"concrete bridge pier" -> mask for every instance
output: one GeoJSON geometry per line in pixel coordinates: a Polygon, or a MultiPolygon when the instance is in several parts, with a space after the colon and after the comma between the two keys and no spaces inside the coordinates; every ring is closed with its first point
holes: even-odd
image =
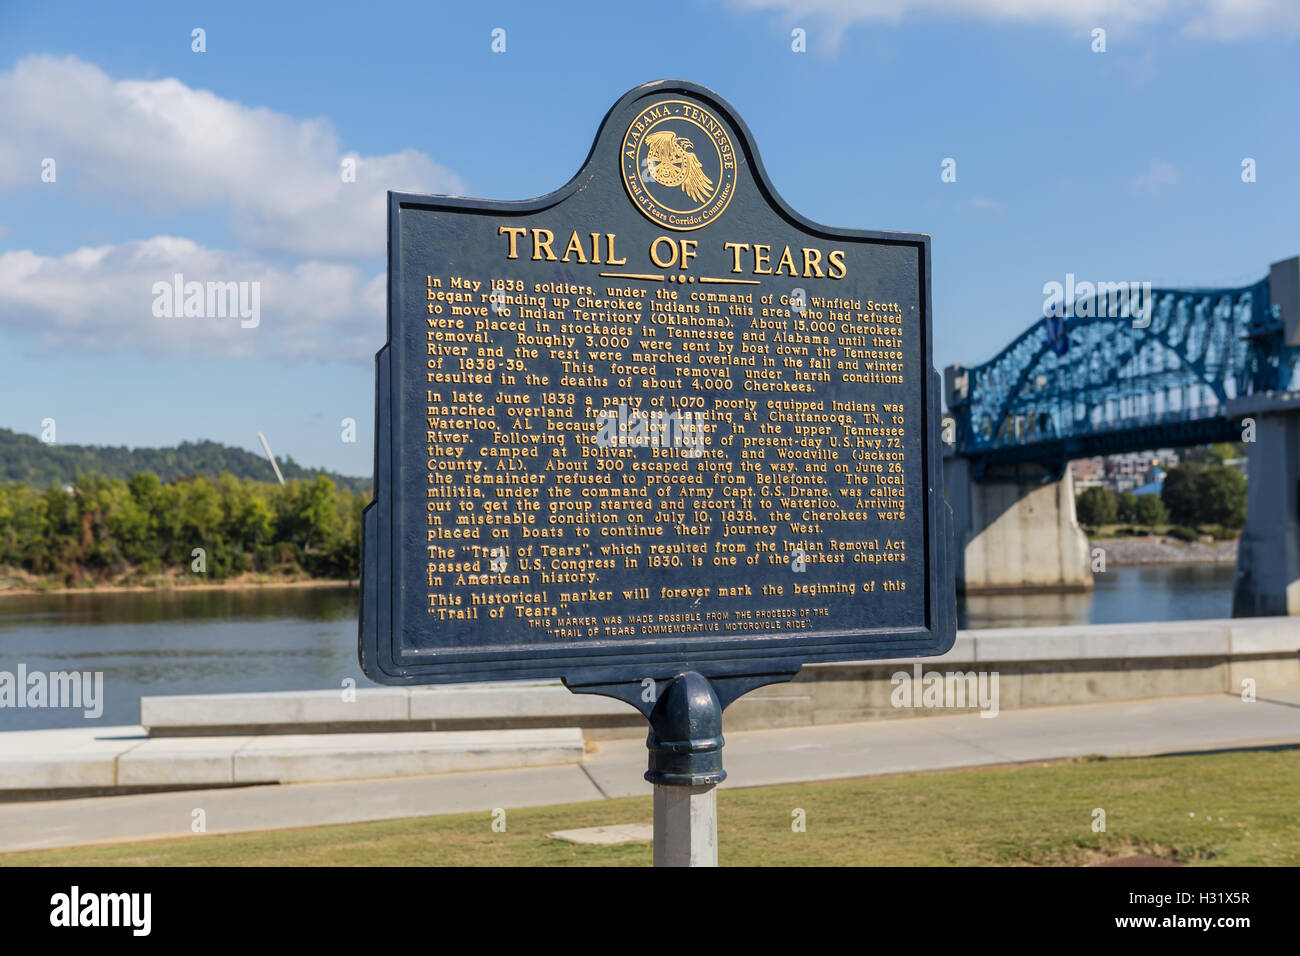
{"type": "Polygon", "coordinates": [[[1300,615],[1300,430],[1300,392],[1266,394],[1233,401],[1228,404],[1228,415],[1240,422],[1253,421],[1254,441],[1247,443],[1248,455],[1247,520],[1239,541],[1233,604],[1233,617],[1300,615]]]}
{"type": "Polygon", "coordinates": [[[961,593],[995,593],[1001,591],[1042,590],[1046,591],[1087,590],[1093,587],[1088,539],[1077,523],[1073,481],[1068,467],[1063,477],[1056,480],[1046,469],[1032,463],[990,468],[980,480],[975,481],[971,460],[950,455],[944,459],[944,490],[953,514],[955,529],[957,590],[961,593]]]}

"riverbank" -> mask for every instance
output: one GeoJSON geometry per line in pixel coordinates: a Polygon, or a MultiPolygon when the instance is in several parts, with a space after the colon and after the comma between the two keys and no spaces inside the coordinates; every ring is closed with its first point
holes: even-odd
{"type": "Polygon", "coordinates": [[[1184,542],[1168,536],[1154,535],[1145,537],[1123,537],[1090,539],[1090,547],[1103,550],[1107,565],[1120,566],[1165,565],[1232,564],[1237,560],[1237,540],[1217,541],[1207,538],[1194,542],[1184,542]]]}
{"type": "Polygon", "coordinates": [[[41,577],[10,568],[0,569],[0,597],[65,594],[93,594],[225,591],[356,587],[359,582],[347,579],[315,578],[304,575],[282,575],[248,574],[234,576],[217,581],[210,581],[200,574],[179,572],[174,574],[155,575],[136,581],[87,582],[76,586],[68,586],[58,579],[41,577]]]}

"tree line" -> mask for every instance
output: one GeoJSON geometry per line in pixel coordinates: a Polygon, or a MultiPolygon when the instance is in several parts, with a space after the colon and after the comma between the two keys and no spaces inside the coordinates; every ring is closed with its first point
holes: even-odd
{"type": "MultiPolygon", "coordinates": [[[[274,477],[268,462],[262,455],[212,441],[182,442],[175,447],[135,448],[48,443],[35,437],[0,428],[0,482],[15,481],[43,489],[53,483],[70,483],[79,475],[91,474],[124,479],[138,473],[153,472],[165,483],[200,474],[213,478],[224,472],[242,478],[269,481],[274,477]]],[[[313,480],[321,476],[329,478],[338,486],[363,494],[371,488],[371,478],[354,478],[318,469],[305,468],[286,455],[277,458],[282,475],[287,479],[313,480]]]]}
{"type": "Polygon", "coordinates": [[[1094,527],[1119,523],[1153,526],[1172,524],[1181,529],[1204,527],[1236,533],[1244,526],[1247,506],[1245,477],[1236,469],[1226,465],[1189,462],[1170,469],[1167,473],[1159,496],[1152,494],[1138,496],[1129,491],[1119,495],[1104,487],[1089,487],[1076,498],[1076,511],[1080,523],[1094,527]]]}
{"type": "Polygon", "coordinates": [[[360,515],[371,496],[338,487],[329,477],[287,481],[283,486],[222,473],[215,480],[199,475],[165,483],[153,472],[140,472],[126,479],[84,474],[71,485],[53,485],[42,491],[20,482],[0,484],[0,565],[76,584],[124,580],[134,576],[181,571],[199,572],[214,580],[251,571],[354,580],[360,573],[360,515]]]}

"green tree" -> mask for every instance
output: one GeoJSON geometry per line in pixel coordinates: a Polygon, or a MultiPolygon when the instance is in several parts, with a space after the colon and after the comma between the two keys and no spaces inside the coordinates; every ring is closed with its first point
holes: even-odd
{"type": "Polygon", "coordinates": [[[1200,511],[1199,492],[1197,486],[1198,477],[1204,470],[1204,466],[1193,463],[1185,463],[1169,470],[1163,483],[1161,498],[1169,513],[1171,521],[1179,525],[1196,525],[1200,519],[1200,511]]]}
{"type": "Polygon", "coordinates": [[[1131,524],[1137,520],[1138,496],[1131,491],[1125,491],[1117,496],[1116,501],[1118,521],[1131,524]]]}
{"type": "Polygon", "coordinates": [[[1221,526],[1228,529],[1239,529],[1244,526],[1247,509],[1247,485],[1245,477],[1233,467],[1221,466],[1207,469],[1199,475],[1196,484],[1200,506],[1199,513],[1202,522],[1221,526]]]}
{"type": "Polygon", "coordinates": [[[252,570],[293,573],[305,570],[314,575],[355,579],[359,573],[360,515],[370,497],[341,488],[322,476],[312,481],[294,480],[283,486],[222,474],[215,480],[198,477],[164,484],[154,473],[138,473],[125,480],[93,474],[81,475],[74,485],[53,485],[43,492],[17,482],[0,484],[0,566],[19,567],[39,575],[60,575],[68,584],[117,576],[189,571],[193,548],[204,547],[209,578],[252,570]]]}
{"type": "Polygon", "coordinates": [[[1083,524],[1095,527],[1106,524],[1111,524],[1116,521],[1118,508],[1116,496],[1107,488],[1095,486],[1085,490],[1076,500],[1076,510],[1079,521],[1083,524]]]}
{"type": "MultiPolygon", "coordinates": [[[[47,445],[35,437],[0,428],[0,482],[15,481],[42,488],[54,483],[61,485],[73,482],[78,475],[94,473],[103,477],[126,479],[138,473],[153,472],[169,483],[199,474],[214,477],[224,471],[252,480],[269,481],[273,473],[262,454],[207,441],[186,442],[171,448],[137,448],[90,446],[65,444],[47,445]]],[[[298,466],[290,456],[280,458],[281,471],[288,480],[296,478],[310,481],[322,473],[332,478],[338,486],[359,492],[370,489],[370,479],[348,477],[298,466]]]]}
{"type": "Polygon", "coordinates": [[[1165,525],[1169,519],[1169,511],[1157,494],[1145,494],[1137,497],[1135,516],[1138,524],[1150,527],[1165,525]]]}
{"type": "Polygon", "coordinates": [[[1175,524],[1191,526],[1212,524],[1238,530],[1244,525],[1247,505],[1245,477],[1234,468],[1221,465],[1205,466],[1190,464],[1172,469],[1166,477],[1161,496],[1175,524]]]}

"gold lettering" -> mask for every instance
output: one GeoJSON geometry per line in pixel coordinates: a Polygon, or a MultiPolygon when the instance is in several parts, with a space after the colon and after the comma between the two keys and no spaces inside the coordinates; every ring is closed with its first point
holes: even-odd
{"type": "Polygon", "coordinates": [[[554,240],[554,234],[550,230],[540,229],[534,229],[532,233],[533,239],[533,248],[532,261],[539,261],[543,258],[542,252],[544,249],[546,261],[558,261],[551,247],[554,240]]]}
{"type": "Polygon", "coordinates": [[[668,268],[677,263],[678,255],[678,251],[676,243],[670,238],[666,236],[659,236],[652,243],[650,249],[650,256],[655,265],[661,268],[668,268]],[[659,250],[661,243],[667,243],[671,251],[671,257],[665,261],[661,261],[659,250]]]}
{"type": "Polygon", "coordinates": [[[819,278],[824,277],[824,273],[820,265],[822,255],[820,250],[813,248],[805,248],[802,249],[803,261],[803,270],[802,274],[805,278],[814,276],[819,278]]]}
{"type": "Polygon", "coordinates": [[[610,265],[625,265],[627,262],[626,258],[616,259],[614,250],[615,234],[606,234],[607,242],[606,262],[610,265]]]}
{"type": "Polygon", "coordinates": [[[724,249],[731,251],[733,255],[733,273],[741,273],[741,253],[750,248],[749,243],[725,242],[723,245],[724,249]]]}
{"type": "Polygon", "coordinates": [[[527,229],[520,227],[509,227],[501,226],[498,230],[498,235],[507,235],[508,239],[508,250],[507,259],[518,259],[517,244],[518,237],[527,233],[527,229]]]}
{"type": "Polygon", "coordinates": [[[829,277],[833,279],[843,279],[847,273],[847,270],[844,258],[845,254],[844,250],[832,250],[828,253],[829,273],[829,277]]]}
{"type": "Polygon", "coordinates": [[[784,274],[783,270],[788,266],[790,276],[798,276],[790,248],[786,245],[781,255],[775,274],[778,275],[784,274]]]}
{"type": "Polygon", "coordinates": [[[570,262],[570,255],[576,253],[577,258],[577,262],[584,263],[588,262],[582,243],[577,232],[572,233],[561,262],[570,262]]]}

